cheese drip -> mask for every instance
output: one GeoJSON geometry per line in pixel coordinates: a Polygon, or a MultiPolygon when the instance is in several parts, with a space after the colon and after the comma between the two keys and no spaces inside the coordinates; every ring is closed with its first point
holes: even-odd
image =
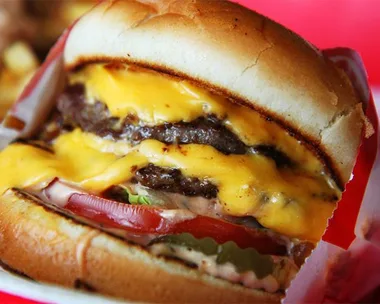
{"type": "Polygon", "coordinates": [[[168,122],[177,122],[181,121],[188,122],[206,114],[214,114],[221,120],[225,120],[225,125],[237,135],[246,145],[251,146],[260,144],[276,146],[279,150],[290,156],[295,161],[306,170],[312,172],[322,172],[323,166],[319,160],[303,145],[274,122],[267,121],[256,112],[236,104],[219,95],[213,94],[184,80],[180,80],[151,71],[140,69],[133,69],[126,65],[90,64],[79,71],[69,74],[69,84],[84,83],[88,102],[100,101],[106,104],[112,116],[123,118],[131,114],[135,115],[147,125],[156,125],[168,122]]]}
{"type": "Polygon", "coordinates": [[[99,193],[110,187],[130,180],[136,170],[145,166],[149,163],[164,167],[178,168],[186,176],[208,179],[217,185],[219,190],[218,197],[225,213],[236,216],[253,215],[264,226],[289,236],[316,241],[320,238],[325,228],[327,219],[332,215],[335,204],[317,197],[323,194],[331,195],[336,193],[323,178],[302,174],[290,169],[278,170],[272,160],[260,155],[225,155],[209,146],[192,144],[179,146],[175,145],[166,145],[155,140],[147,140],[132,149],[127,144],[123,149],[122,144],[104,140],[100,141],[95,135],[85,133],[78,129],[60,136],[53,145],[54,154],[29,145],[17,143],[8,146],[0,155],[0,191],[2,192],[11,187],[30,188],[40,188],[56,177],[69,181],[95,194],[99,193]],[[120,156],[119,152],[128,150],[130,152],[124,156],[120,156]]]}

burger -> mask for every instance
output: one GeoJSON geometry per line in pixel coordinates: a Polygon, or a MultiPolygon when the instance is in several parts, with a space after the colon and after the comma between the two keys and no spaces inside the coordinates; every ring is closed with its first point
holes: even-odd
{"type": "Polygon", "coordinates": [[[362,106],[346,74],[314,47],[286,28],[252,11],[229,1],[187,0],[103,1],[77,22],[68,35],[64,50],[64,84],[58,89],[47,119],[40,119],[38,130],[15,140],[0,153],[0,232],[0,259],[3,264],[35,280],[93,291],[134,301],[157,302],[279,302],[302,265],[320,239],[351,175],[365,123],[362,106]]]}

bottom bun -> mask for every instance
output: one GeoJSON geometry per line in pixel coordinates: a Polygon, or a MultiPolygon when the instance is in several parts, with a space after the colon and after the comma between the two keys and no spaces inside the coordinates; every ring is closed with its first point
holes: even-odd
{"type": "Polygon", "coordinates": [[[135,301],[155,302],[238,303],[273,303],[280,302],[281,298],[280,294],[272,294],[257,290],[253,290],[204,274],[181,263],[154,256],[150,254],[142,248],[128,243],[99,230],[80,223],[48,209],[17,190],[7,190],[0,199],[0,260],[14,269],[35,280],[63,285],[69,287],[85,289],[103,294],[135,301]]]}

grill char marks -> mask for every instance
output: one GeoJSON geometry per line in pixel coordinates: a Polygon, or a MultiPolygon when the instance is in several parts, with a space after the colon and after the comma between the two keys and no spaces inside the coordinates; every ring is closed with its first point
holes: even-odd
{"type": "Polygon", "coordinates": [[[67,86],[64,91],[60,96],[57,103],[57,107],[53,111],[49,120],[39,133],[38,138],[37,139],[49,142],[56,138],[64,131],[70,131],[76,127],[78,127],[87,132],[94,133],[105,136],[107,134],[111,131],[118,119],[110,117],[107,107],[102,103],[97,101],[93,104],[86,103],[85,91],[83,85],[79,84],[77,85],[67,86]]]}
{"type": "Polygon", "coordinates": [[[193,143],[213,146],[217,150],[225,154],[246,154],[246,146],[229,130],[214,116],[211,115],[206,117],[201,117],[189,123],[182,122],[178,123],[167,123],[154,127],[142,127],[131,124],[126,124],[123,131],[123,137],[131,139],[132,143],[136,144],[145,139],[155,139],[161,142],[169,144],[169,143],[188,144],[193,143]]]}
{"type": "Polygon", "coordinates": [[[57,106],[58,112],[60,113],[63,127],[68,129],[72,129],[78,127],[87,132],[95,133],[101,136],[105,136],[109,134],[117,136],[117,132],[113,130],[119,119],[111,117],[107,107],[102,103],[97,100],[94,104],[86,103],[85,90],[83,85],[78,84],[76,85],[68,86],[63,94],[59,98],[57,106]]]}
{"type": "Polygon", "coordinates": [[[175,169],[158,167],[150,163],[148,166],[137,171],[134,178],[134,181],[152,189],[182,194],[186,196],[201,196],[207,198],[207,199],[216,198],[218,190],[216,186],[209,181],[190,177],[184,177],[179,169],[175,169]]]}

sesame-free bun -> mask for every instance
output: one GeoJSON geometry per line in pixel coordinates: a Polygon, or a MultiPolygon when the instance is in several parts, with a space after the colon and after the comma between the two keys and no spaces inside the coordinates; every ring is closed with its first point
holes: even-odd
{"type": "Polygon", "coordinates": [[[124,1],[104,1],[78,21],[70,33],[64,53],[65,64],[68,70],[87,62],[100,61],[120,61],[138,64],[198,82],[233,98],[235,102],[244,103],[279,123],[308,144],[327,164],[339,185],[343,186],[349,179],[355,160],[360,142],[364,116],[361,105],[346,75],[314,47],[297,35],[280,25],[262,16],[239,5],[228,1],[202,0],[126,0],[124,1]]]}
{"type": "Polygon", "coordinates": [[[40,204],[29,196],[12,188],[0,197],[0,252],[1,262],[13,269],[37,281],[53,283],[69,287],[81,288],[107,295],[134,301],[169,303],[279,303],[281,298],[279,294],[272,294],[257,290],[249,289],[239,285],[204,274],[181,263],[154,256],[140,247],[131,244],[57,213],[40,204]]]}

